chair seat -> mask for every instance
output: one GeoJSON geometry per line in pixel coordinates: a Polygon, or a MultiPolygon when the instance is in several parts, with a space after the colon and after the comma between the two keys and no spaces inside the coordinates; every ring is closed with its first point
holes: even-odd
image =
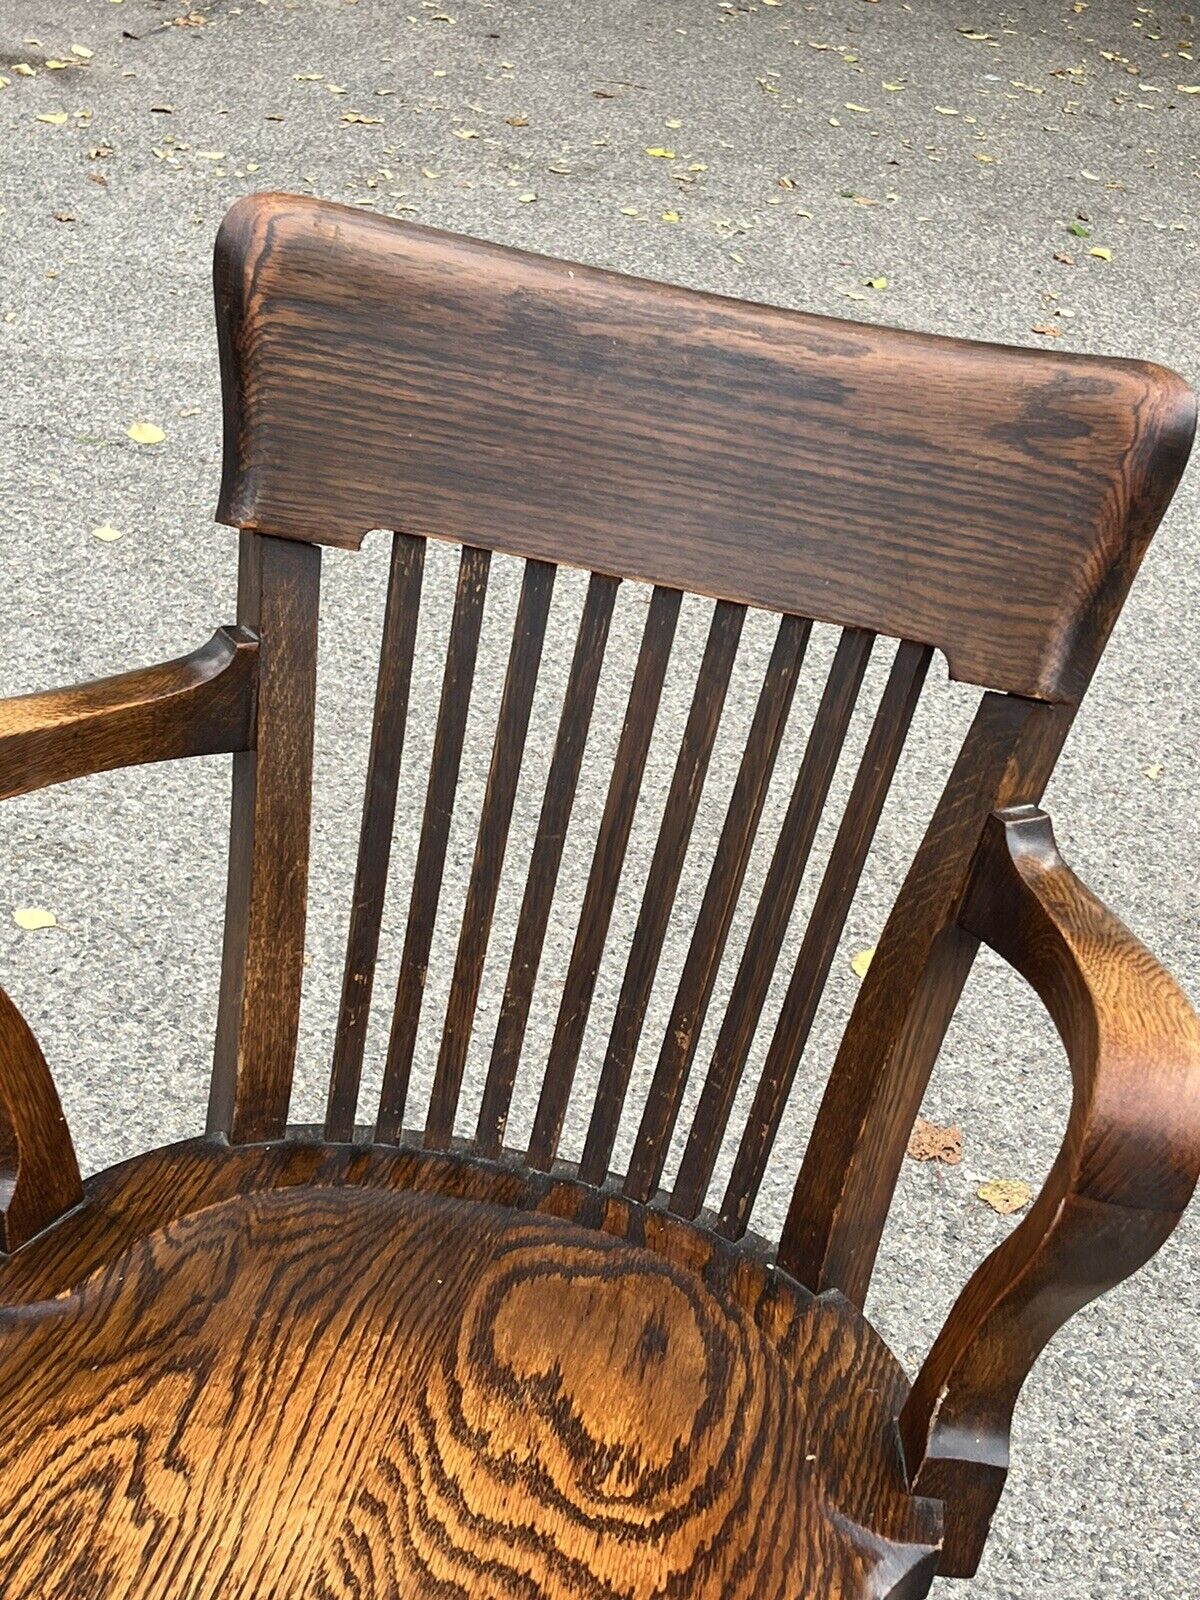
{"type": "Polygon", "coordinates": [[[226,1196],[145,1232],[64,1291],[0,1313],[0,1562],[5,1600],[593,1600],[608,1597],[721,1600],[906,1600],[926,1593],[936,1562],[940,1508],[905,1494],[893,1423],[906,1386],[897,1364],[864,1320],[840,1296],[814,1296],[693,1229],[672,1231],[674,1257],[562,1216],[438,1192],[303,1182],[226,1196]]]}

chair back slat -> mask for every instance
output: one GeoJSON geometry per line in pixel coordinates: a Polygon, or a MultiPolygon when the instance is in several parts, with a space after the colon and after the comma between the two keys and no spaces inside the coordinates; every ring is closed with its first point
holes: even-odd
{"type": "Polygon", "coordinates": [[[340,1142],[351,1138],[354,1128],[392,844],[398,787],[404,743],[423,574],[425,541],[402,533],[393,538],[359,848],[325,1126],[326,1138],[340,1142]]]}
{"type": "Polygon", "coordinates": [[[929,648],[904,641],[898,649],[820,885],[756,1090],[720,1211],[718,1230],[737,1238],[744,1233],[843,929],[919,698],[931,656],[929,648]]]}
{"type": "Polygon", "coordinates": [[[658,965],[742,633],[747,608],[737,603],[718,602],[714,609],[707,642],[677,758],[629,952],[580,1165],[581,1178],[597,1184],[605,1178],[658,965]]]}
{"type": "Polygon", "coordinates": [[[811,622],[787,615],[781,619],[681,975],[623,1187],[626,1196],[645,1202],[657,1191],[681,1107],[681,1103],[730,929],[811,633],[811,622]]]}
{"type": "Polygon", "coordinates": [[[515,1081],[592,715],[618,588],[618,580],[594,573],[588,584],[562,706],[557,735],[538,822],[476,1128],[476,1145],[486,1155],[496,1156],[502,1147],[515,1081]]]}
{"type": "Polygon", "coordinates": [[[468,544],[462,550],[431,763],[394,1011],[376,1122],[376,1137],[385,1142],[397,1140],[402,1128],[452,819],[486,596],[491,552],[468,544]]]}
{"type": "Polygon", "coordinates": [[[860,630],[845,630],[840,639],[751,924],[672,1193],[671,1209],[681,1215],[695,1216],[703,1204],[749,1052],[774,973],[875,640],[874,635],[860,630]]]}
{"type": "Polygon", "coordinates": [[[447,1149],[451,1139],[503,864],[557,570],[552,564],[531,561],[526,564],[479,827],[425,1132],[425,1145],[447,1149]]]}
{"type": "Polygon", "coordinates": [[[546,1066],[527,1156],[535,1170],[548,1170],[553,1162],[567,1109],[634,816],[668,665],[682,598],[679,590],[656,587],[652,594],[600,826],[546,1066]]]}

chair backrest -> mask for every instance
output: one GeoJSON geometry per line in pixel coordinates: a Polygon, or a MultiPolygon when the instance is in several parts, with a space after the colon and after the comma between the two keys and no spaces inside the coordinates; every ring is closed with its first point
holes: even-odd
{"type": "Polygon", "coordinates": [[[878,947],[835,1062],[779,1246],[780,1262],[807,1282],[863,1298],[908,1133],[976,947],[955,917],[985,820],[994,807],[1038,800],[1142,555],[1184,466],[1194,424],[1193,396],[1173,373],[1142,363],[1017,350],[859,326],[625,278],[302,199],[259,195],[232,210],[217,241],[216,287],[227,435],[219,518],[243,530],[239,620],[261,635],[257,749],[236,757],[230,895],[210,1127],[240,1141],[279,1136],[285,1126],[300,1002],[321,544],[356,548],[368,529],[395,530],[366,800],[325,1133],[342,1141],[354,1131],[410,688],[427,538],[453,540],[462,552],[375,1137],[395,1142],[402,1134],[493,551],[524,558],[525,566],[439,1052],[421,1140],[435,1149],[451,1145],[558,566],[590,572],[472,1144],[483,1157],[499,1156],[619,583],[635,579],[653,587],[524,1162],[548,1170],[557,1154],[685,590],[715,601],[599,1075],[578,1176],[648,1202],[657,1195],[814,621],[842,628],[666,1204],[735,1238],[744,1232],[934,649],[985,695],[878,947]],[[608,1174],[618,1125],[748,606],[781,614],[626,1173],[608,1174]],[[876,636],[898,641],[719,1205],[701,1210],[876,636]]]}

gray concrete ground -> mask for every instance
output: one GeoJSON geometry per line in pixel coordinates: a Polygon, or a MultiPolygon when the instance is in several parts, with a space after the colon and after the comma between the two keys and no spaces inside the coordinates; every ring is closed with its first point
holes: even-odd
{"type": "MultiPolygon", "coordinates": [[[[227,204],[256,187],[309,191],[513,244],[811,310],[983,338],[1152,357],[1198,378],[1200,55],[1191,18],[1176,5],[762,0],[530,4],[530,0],[225,0],[178,18],[182,0],[0,0],[0,507],[0,655],[5,693],[104,673],[186,650],[234,612],[234,535],[211,525],[219,458],[218,384],[208,282],[210,242],[227,204]],[[161,425],[165,442],[139,448],[125,434],[135,419],[161,425]]],[[[199,1126],[214,1011],[227,819],[227,765],[221,760],[103,778],[5,805],[0,878],[0,963],[45,1046],[88,1169],[199,1126]],[[50,908],[57,927],[23,933],[9,914],[18,905],[50,908]]],[[[1045,1356],[1020,1405],[1011,1482],[975,1592],[984,1600],[1094,1600],[1196,1593],[1198,1227],[1191,1219],[1141,1278],[1084,1312],[1045,1356]]],[[[1065,853],[1198,995],[1198,473],[1193,469],[1147,561],[1049,795],[1065,853]]],[[[1043,1177],[1068,1103],[1061,1051],[1023,987],[991,960],[981,962],[930,1093],[929,1114],[962,1126],[967,1154],[959,1168],[907,1163],[871,1309],[905,1362],[916,1363],[970,1267],[1011,1228],[974,1196],[984,1179],[1043,1177]]],[[[310,949],[296,1111],[318,1111],[339,979],[386,552],[383,538],[328,560],[310,949]]],[[[845,942],[757,1223],[776,1227],[833,1043],[856,983],[848,957],[872,942],[973,698],[938,671],[845,942]]],[[[770,630],[752,626],[671,934],[668,969],[676,970],[770,630]]],[[[514,588],[501,563],[447,885],[452,904],[465,876],[514,588]]],[[[439,555],[403,804],[419,808],[452,567],[439,555]]],[[[558,598],[522,820],[536,803],[580,592],[568,581],[558,598]]],[[[413,825],[401,827],[372,1054],[376,1074],[413,853],[413,825]]],[[[642,602],[622,600],[593,767],[612,740],[642,602]]],[[[588,1049],[601,1047],[637,902],[632,881],[622,893],[588,1049]]],[[[561,972],[597,806],[580,816],[548,962],[561,972]]],[[[817,650],[770,803],[775,820],[828,645],[817,650]]],[[[664,733],[677,732],[690,692],[686,648],[666,695],[664,733]]],[[[495,961],[472,1060],[477,1075],[495,1018],[495,961]]],[[[500,927],[512,927],[522,851],[503,888],[500,927]]],[[[706,619],[698,604],[683,619],[692,671],[706,619]]],[[[554,1017],[544,984],[531,1049],[554,1017]]],[[[634,834],[640,860],[653,836],[652,809],[634,834]]],[[[668,737],[655,743],[654,777],[669,770],[668,737]]],[[[442,969],[455,933],[448,918],[437,935],[442,969]]],[[[532,1084],[523,1078],[517,1120],[528,1122],[532,1084]]],[[[430,993],[428,1040],[445,982],[430,993]]]]}

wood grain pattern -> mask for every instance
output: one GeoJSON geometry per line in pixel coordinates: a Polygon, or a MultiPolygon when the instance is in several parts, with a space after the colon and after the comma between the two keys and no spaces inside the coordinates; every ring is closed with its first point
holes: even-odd
{"type": "Polygon", "coordinates": [[[122,767],[189,756],[246,750],[254,743],[254,717],[257,671],[257,642],[245,628],[220,628],[207,643],[188,655],[166,663],[75,686],[0,699],[0,800],[33,791],[48,785],[122,767]]]}
{"type": "Polygon", "coordinates": [[[1200,1178],[1200,1021],[1168,972],[1071,872],[1058,853],[1048,817],[1034,808],[1021,806],[990,818],[961,921],[1016,966],[1043,999],[1065,1044],[1075,1091],[1062,1149],[1030,1213],[975,1273],[950,1313],[905,1407],[900,1424],[907,1458],[917,1488],[947,1502],[948,1524],[942,1571],[965,1577],[975,1571],[1006,1476],[1011,1419],[1021,1387],[1042,1347],[1076,1310],[1139,1268],[1173,1231],[1200,1178]]]}
{"type": "Polygon", "coordinates": [[[251,533],[243,535],[239,571],[238,620],[259,637],[259,673],[255,748],[235,755],[225,932],[208,1128],[235,1141],[278,1137],[286,1124],[298,1031],[306,913],[320,565],[320,549],[251,533]]]}
{"type": "Polygon", "coordinates": [[[342,1141],[353,1134],[386,890],[408,706],[424,564],[424,542],[398,533],[393,542],[355,880],[343,981],[342,997],[333,1057],[326,1117],[326,1137],[342,1141]]]}
{"type": "Polygon", "coordinates": [[[215,271],[226,405],[226,453],[220,520],[299,538],[355,546],[368,528],[391,527],[584,566],[938,646],[957,677],[997,689],[1060,700],[1081,694],[1186,457],[1195,421],[1194,399],[1178,377],[1148,364],[945,340],[737,302],[533,256],[308,199],[260,194],[233,207],[218,237],[215,271]]]}
{"type": "Polygon", "coordinates": [[[0,1356],[0,1405],[13,1420],[0,1441],[0,1556],[7,1600],[94,1600],[117,1593],[135,1600],[239,1600],[284,1593],[299,1600],[419,1600],[487,1593],[494,1600],[666,1600],[911,1600],[926,1592],[938,1554],[938,1510],[904,1491],[891,1422],[906,1387],[897,1365],[865,1323],[835,1296],[817,1299],[679,1225],[648,1248],[642,1214],[624,1207],[625,1238],[555,1214],[387,1185],[382,1183],[296,1184],[234,1195],[160,1226],[97,1267],[66,1294],[8,1314],[0,1356]]]}

